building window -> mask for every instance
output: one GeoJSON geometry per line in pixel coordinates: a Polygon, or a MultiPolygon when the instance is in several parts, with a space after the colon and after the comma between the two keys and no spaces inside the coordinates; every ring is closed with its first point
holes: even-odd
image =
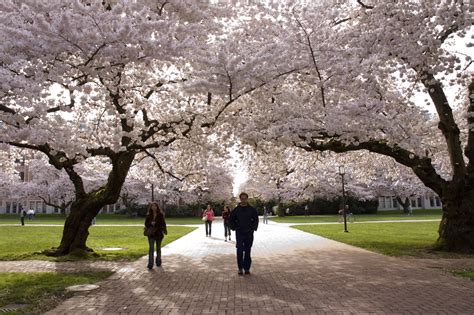
{"type": "Polygon", "coordinates": [[[11,202],[6,202],[6,212],[8,215],[11,211],[11,202]]]}
{"type": "Polygon", "coordinates": [[[17,203],[16,202],[12,202],[12,213],[17,213],[17,203]]]}
{"type": "Polygon", "coordinates": [[[398,208],[398,202],[395,196],[394,198],[393,196],[392,200],[393,208],[398,208]]]}
{"type": "Polygon", "coordinates": [[[435,200],[436,207],[441,207],[441,202],[439,197],[437,196],[436,195],[435,200]]]}

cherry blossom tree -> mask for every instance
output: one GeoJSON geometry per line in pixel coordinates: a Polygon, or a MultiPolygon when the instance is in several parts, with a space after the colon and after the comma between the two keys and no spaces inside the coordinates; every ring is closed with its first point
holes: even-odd
{"type": "MultiPolygon", "coordinates": [[[[240,47],[259,56],[269,52],[274,45],[248,37],[248,44],[244,44],[245,36],[236,21],[243,17],[244,7],[179,0],[138,2],[123,0],[102,2],[90,1],[23,1],[11,0],[0,3],[1,21],[1,62],[0,119],[2,123],[2,133],[0,141],[9,145],[41,152],[47,156],[49,163],[59,170],[65,170],[74,187],[74,197],[70,214],[66,220],[60,246],[47,254],[62,255],[73,252],[82,253],[89,250],[86,245],[89,227],[93,218],[104,205],[115,203],[134,160],[138,157],[166,154],[167,149],[185,139],[193,138],[197,142],[206,141],[207,134],[225,114],[224,110],[240,99],[267,83],[270,78],[284,75],[279,68],[272,68],[255,79],[248,71],[268,68],[265,62],[256,63],[247,55],[243,60],[234,49],[240,47]],[[91,158],[105,158],[110,165],[107,181],[100,187],[88,190],[77,168],[84,161],[91,158]]],[[[253,26],[249,19],[241,19],[247,21],[247,29],[251,30],[253,26]]]]}
{"type": "Polygon", "coordinates": [[[336,0],[331,7],[315,4],[303,8],[295,4],[281,20],[286,32],[280,37],[290,41],[281,43],[287,47],[286,58],[300,71],[293,73],[271,87],[260,91],[260,96],[240,111],[241,123],[248,122],[242,133],[248,143],[267,141],[298,147],[309,152],[329,151],[342,152],[365,150],[387,156],[410,169],[428,187],[440,196],[443,203],[443,217],[440,224],[438,244],[441,249],[474,252],[474,199],[473,182],[474,136],[472,129],[474,106],[472,72],[472,44],[467,44],[469,38],[472,42],[473,24],[472,8],[463,1],[406,1],[367,3],[363,1],[341,4],[336,0]],[[467,129],[462,129],[463,123],[452,113],[456,106],[464,108],[467,129]],[[455,99],[448,97],[448,91],[460,91],[455,99]],[[425,110],[427,105],[436,112],[436,117],[425,110]],[[446,159],[448,170],[439,167],[446,159]],[[427,103],[419,100],[423,95],[427,103]],[[466,143],[461,137],[466,133],[466,143]],[[464,52],[458,51],[460,44],[464,52]]]}
{"type": "Polygon", "coordinates": [[[186,97],[181,91],[192,60],[185,57],[202,53],[213,22],[208,23],[202,7],[182,1],[167,1],[143,4],[132,1],[115,1],[111,3],[80,1],[7,1],[0,4],[1,17],[2,57],[0,73],[2,80],[0,95],[0,118],[2,122],[2,133],[0,141],[9,145],[41,152],[48,157],[49,163],[59,170],[65,170],[74,187],[75,198],[65,224],[60,246],[48,254],[61,255],[73,252],[82,253],[87,250],[86,241],[92,219],[104,205],[116,202],[131,165],[137,155],[158,148],[166,147],[178,140],[191,135],[205,109],[200,108],[201,102],[186,97]],[[98,188],[87,191],[83,179],[77,170],[78,165],[91,157],[105,158],[111,166],[106,183],[98,188]],[[190,55],[190,46],[195,50],[190,55]]]}

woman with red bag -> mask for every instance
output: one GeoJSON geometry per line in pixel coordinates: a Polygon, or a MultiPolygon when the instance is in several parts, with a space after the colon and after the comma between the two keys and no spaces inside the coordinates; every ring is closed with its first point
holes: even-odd
{"type": "Polygon", "coordinates": [[[212,205],[208,205],[206,209],[203,211],[202,216],[205,222],[206,233],[206,237],[209,236],[209,237],[211,236],[212,222],[214,219],[214,212],[211,206],[212,205]]]}

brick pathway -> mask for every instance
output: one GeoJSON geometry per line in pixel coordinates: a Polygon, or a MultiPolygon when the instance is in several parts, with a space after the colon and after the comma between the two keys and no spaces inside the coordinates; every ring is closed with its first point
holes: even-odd
{"type": "Polygon", "coordinates": [[[404,261],[365,251],[276,224],[262,226],[257,233],[253,254],[254,262],[251,276],[240,277],[236,274],[235,259],[235,244],[223,242],[221,223],[215,221],[213,238],[206,238],[202,228],[191,233],[163,249],[164,267],[150,272],[145,269],[146,257],[121,269],[107,281],[103,282],[100,291],[73,296],[50,314],[94,313],[127,314],[147,313],[206,314],[264,314],[325,314],[373,313],[378,314],[396,313],[413,314],[446,314],[459,313],[474,314],[474,282],[421,266],[415,261],[404,261]]]}
{"type": "Polygon", "coordinates": [[[113,266],[117,272],[112,277],[100,283],[100,289],[87,293],[76,294],[47,314],[370,314],[474,314],[474,281],[452,276],[442,270],[429,268],[415,260],[404,260],[381,255],[332,241],[275,223],[260,227],[255,236],[253,255],[252,275],[241,277],[236,274],[235,243],[226,243],[223,239],[223,229],[220,222],[214,222],[212,238],[206,238],[202,227],[163,248],[163,267],[147,271],[145,257],[121,267],[113,266]]]}

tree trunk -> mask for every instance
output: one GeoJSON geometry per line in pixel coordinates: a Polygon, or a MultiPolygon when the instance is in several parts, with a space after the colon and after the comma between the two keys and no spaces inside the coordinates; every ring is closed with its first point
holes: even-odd
{"type": "Polygon", "coordinates": [[[409,198],[405,198],[405,199],[404,203],[401,197],[396,197],[396,198],[398,202],[402,207],[405,214],[409,213],[409,210],[410,202],[409,198]]]}
{"type": "Polygon", "coordinates": [[[443,213],[442,220],[439,227],[439,235],[438,244],[441,249],[451,251],[469,253],[474,253],[474,188],[470,187],[462,191],[442,199],[443,205],[443,213]]]}
{"type": "Polygon", "coordinates": [[[82,180],[71,168],[69,171],[76,182],[76,199],[71,205],[70,213],[65,222],[62,239],[60,245],[57,249],[47,250],[44,253],[51,256],[60,256],[70,254],[76,254],[81,255],[93,250],[87,248],[86,243],[89,234],[88,229],[91,226],[92,220],[99,212],[102,207],[106,205],[115,203],[119,198],[121,189],[123,185],[135,155],[134,153],[124,152],[118,154],[112,158],[112,169],[107,180],[107,184],[99,189],[89,193],[84,192],[82,183],[77,184],[78,181],[82,182],[82,180]]]}
{"type": "Polygon", "coordinates": [[[92,223],[92,219],[98,214],[100,210],[105,204],[92,194],[89,194],[83,198],[79,199],[72,203],[70,213],[65,222],[61,242],[59,248],[51,251],[47,251],[46,253],[54,256],[59,256],[69,254],[83,254],[91,250],[87,248],[86,243],[89,234],[88,229],[92,223]]]}

